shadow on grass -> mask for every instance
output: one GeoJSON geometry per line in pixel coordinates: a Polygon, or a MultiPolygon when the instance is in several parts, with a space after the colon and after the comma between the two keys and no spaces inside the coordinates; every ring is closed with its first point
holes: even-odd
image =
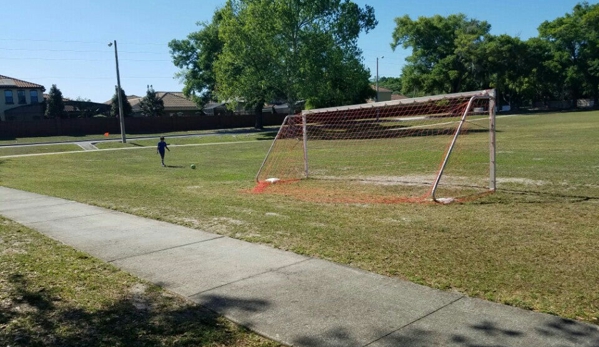
{"type": "MultiPolygon", "coordinates": [[[[170,305],[164,300],[173,300],[160,295],[156,299],[145,295],[141,305],[139,298],[122,299],[97,310],[85,310],[63,304],[61,299],[42,289],[32,289],[22,275],[12,275],[7,279],[12,285],[11,298],[14,298],[12,305],[4,303],[0,314],[0,346],[90,346],[161,346],[165,345],[188,346],[221,346],[238,345],[240,336],[225,321],[212,311],[196,305],[170,305]]],[[[236,302],[235,305],[251,307],[263,305],[250,302],[236,302]]]]}
{"type": "Polygon", "coordinates": [[[599,201],[599,196],[593,195],[571,194],[560,192],[524,190],[510,189],[505,189],[499,188],[496,194],[490,195],[492,198],[478,203],[483,204],[489,204],[504,203],[506,199],[503,197],[510,196],[510,202],[521,204],[527,204],[532,203],[536,204],[543,203],[557,203],[561,202],[578,203],[592,201],[599,201]]]}
{"type": "Polygon", "coordinates": [[[261,133],[259,137],[257,137],[258,142],[259,141],[263,141],[265,140],[270,141],[274,140],[277,135],[277,132],[275,131],[271,131],[273,132],[269,132],[261,133]]]}

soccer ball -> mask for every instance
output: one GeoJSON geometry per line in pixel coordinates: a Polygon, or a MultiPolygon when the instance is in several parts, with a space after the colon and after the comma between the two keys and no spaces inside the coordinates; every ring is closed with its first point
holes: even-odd
{"type": "Polygon", "coordinates": [[[196,165],[195,164],[191,164],[190,167],[192,169],[196,169],[196,165]]]}

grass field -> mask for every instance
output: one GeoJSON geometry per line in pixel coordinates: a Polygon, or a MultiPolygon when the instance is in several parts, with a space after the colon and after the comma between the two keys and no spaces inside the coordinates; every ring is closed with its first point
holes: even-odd
{"type": "MultiPolygon", "coordinates": [[[[231,142],[253,141],[260,140],[271,140],[273,138],[264,133],[253,133],[225,135],[216,133],[214,134],[208,134],[198,137],[166,137],[165,141],[170,145],[183,145],[212,143],[231,142]]],[[[101,142],[96,144],[96,147],[100,149],[139,147],[150,147],[155,148],[159,139],[158,135],[152,139],[131,139],[125,144],[118,142],[101,142]]],[[[271,136],[275,136],[274,132],[271,136]]]]}
{"type": "MultiPolygon", "coordinates": [[[[497,159],[498,193],[462,205],[333,203],[311,197],[320,195],[318,184],[310,180],[287,186],[279,186],[276,193],[252,194],[253,179],[270,145],[271,134],[245,139],[242,144],[231,138],[197,145],[173,146],[166,156],[167,168],[162,168],[153,141],[134,150],[87,152],[47,156],[0,159],[0,185],[61,197],[184,225],[333,261],[394,277],[406,279],[440,289],[456,291],[475,297],[599,324],[599,229],[597,221],[599,214],[599,142],[595,140],[599,129],[599,112],[577,112],[506,117],[497,119],[498,155],[497,159]],[[304,191],[304,196],[285,192],[286,189],[304,191]],[[199,169],[188,169],[193,162],[199,169]]],[[[341,190],[356,188],[349,185],[341,190]]]]}
{"type": "Polygon", "coordinates": [[[48,153],[68,152],[73,151],[82,151],[82,148],[75,144],[57,144],[55,145],[41,145],[17,147],[0,147],[0,157],[6,156],[17,155],[48,153]]]}

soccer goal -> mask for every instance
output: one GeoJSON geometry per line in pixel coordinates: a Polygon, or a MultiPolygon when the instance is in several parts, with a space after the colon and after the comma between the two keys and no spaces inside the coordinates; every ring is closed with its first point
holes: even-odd
{"type": "Polygon", "coordinates": [[[495,90],[469,92],[422,97],[323,109],[306,110],[299,114],[286,117],[277,134],[256,176],[259,186],[277,186],[278,192],[293,191],[304,196],[334,197],[338,201],[380,201],[385,202],[427,200],[445,202],[475,197],[495,191],[495,90]],[[296,187],[283,187],[285,182],[296,182],[296,187]]]}

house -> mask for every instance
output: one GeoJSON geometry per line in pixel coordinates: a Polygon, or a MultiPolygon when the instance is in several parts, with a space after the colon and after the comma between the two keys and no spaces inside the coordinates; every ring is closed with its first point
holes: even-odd
{"type": "MultiPolygon", "coordinates": [[[[389,89],[378,86],[377,99],[377,101],[390,101],[393,93],[393,91],[389,89]]],[[[374,88],[376,92],[376,87],[374,87],[374,88]]]]}
{"type": "Polygon", "coordinates": [[[253,110],[249,110],[245,108],[247,103],[242,99],[235,99],[237,100],[222,102],[210,102],[204,105],[202,110],[205,115],[212,116],[235,115],[242,115],[253,114],[253,110]]]}
{"type": "Polygon", "coordinates": [[[391,100],[398,100],[407,99],[408,97],[401,94],[395,93],[394,92],[391,96],[391,100]]]}
{"type": "Polygon", "coordinates": [[[8,76],[0,75],[0,121],[18,120],[29,120],[36,119],[43,116],[43,104],[43,93],[45,90],[44,86],[14,78],[8,76]],[[8,116],[4,113],[9,110],[12,110],[8,116]],[[22,112],[17,112],[16,108],[22,108],[22,112]]]}
{"type": "MultiPolygon", "coordinates": [[[[181,92],[156,92],[156,97],[164,102],[164,116],[197,116],[203,114],[201,109],[191,100],[185,97],[185,95],[181,92]]],[[[128,96],[127,98],[132,107],[133,116],[138,117],[146,116],[141,113],[140,103],[143,97],[135,96],[128,96]]]]}

